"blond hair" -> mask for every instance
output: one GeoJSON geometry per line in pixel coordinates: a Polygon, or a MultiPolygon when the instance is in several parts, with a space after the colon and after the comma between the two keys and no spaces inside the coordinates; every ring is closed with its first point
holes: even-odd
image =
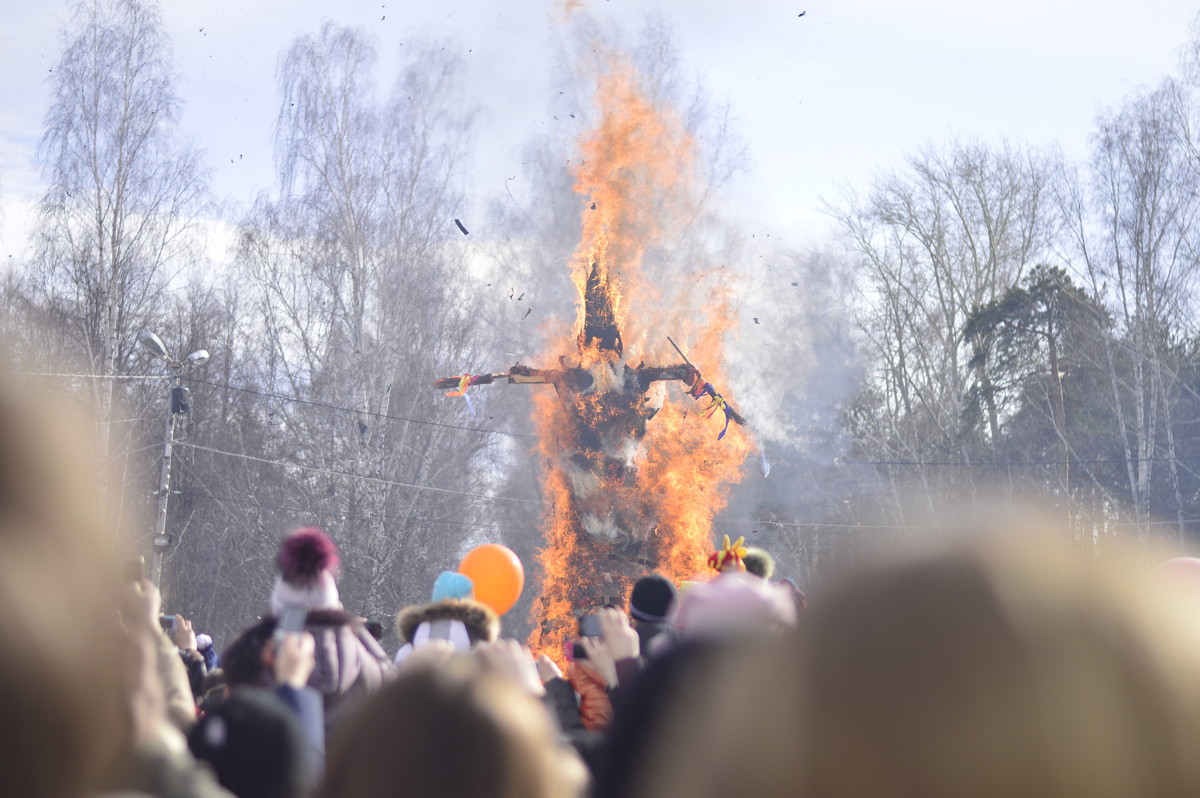
{"type": "Polygon", "coordinates": [[[87,454],[82,431],[71,426],[72,413],[52,416],[43,393],[0,376],[0,719],[0,770],[7,793],[32,798],[69,798],[98,790],[126,735],[129,720],[121,707],[116,590],[119,584],[93,460],[87,454]]]}
{"type": "Polygon", "coordinates": [[[395,794],[421,798],[567,798],[576,794],[577,774],[571,770],[572,755],[559,746],[551,719],[543,705],[504,675],[494,672],[474,655],[459,655],[442,664],[411,666],[360,709],[339,732],[329,758],[326,776],[316,798],[389,798],[395,794]]]}
{"type": "Polygon", "coordinates": [[[1166,600],[1131,571],[1023,539],[1019,544],[957,546],[907,560],[875,566],[815,599],[800,634],[727,672],[724,698],[709,704],[707,725],[683,712],[673,746],[687,750],[691,761],[738,762],[742,765],[708,771],[676,760],[653,777],[644,795],[818,796],[822,798],[935,798],[1087,795],[1091,798],[1149,798],[1200,794],[1200,647],[1192,598],[1176,594],[1166,600]],[[719,732],[688,735],[687,729],[719,728],[719,732]]]}

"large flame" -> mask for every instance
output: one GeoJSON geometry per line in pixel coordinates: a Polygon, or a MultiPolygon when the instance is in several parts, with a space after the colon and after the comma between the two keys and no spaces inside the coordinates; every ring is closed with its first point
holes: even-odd
{"type": "Polygon", "coordinates": [[[582,206],[582,233],[570,266],[580,297],[574,340],[553,341],[551,350],[564,367],[585,368],[595,383],[583,393],[537,391],[534,406],[547,502],[546,545],[537,558],[543,577],[541,599],[533,607],[531,647],[561,661],[564,644],[575,636],[577,617],[606,602],[624,604],[633,579],[654,570],[678,582],[702,574],[713,547],[712,520],[725,504],[728,485],[740,479],[742,465],[752,446],[747,430],[733,427],[721,442],[716,439],[725,419],[720,411],[706,418],[707,398],[696,402],[678,380],[656,382],[650,392],[663,406],[645,425],[645,437],[630,433],[622,423],[606,433],[604,456],[579,444],[589,420],[616,418],[631,410],[604,392],[611,382],[620,380],[626,366],[668,366],[683,362],[665,339],[669,335],[681,344],[709,382],[725,387],[723,338],[732,321],[722,295],[693,293],[666,308],[661,283],[681,276],[643,268],[643,256],[660,235],[679,232],[668,209],[696,207],[695,144],[675,112],[652,101],[631,65],[614,59],[599,76],[595,101],[600,120],[584,141],[573,175],[582,206]],[[597,518],[613,517],[643,538],[635,542],[611,542],[594,526],[597,518]],[[627,468],[611,450],[627,445],[627,468]],[[618,338],[595,334],[597,329],[619,329],[618,338]],[[584,318],[587,307],[605,310],[584,318]]]}

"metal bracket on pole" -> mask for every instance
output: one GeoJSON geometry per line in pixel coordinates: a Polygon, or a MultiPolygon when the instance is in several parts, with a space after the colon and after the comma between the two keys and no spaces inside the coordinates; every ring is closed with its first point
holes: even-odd
{"type": "MultiPolygon", "coordinates": [[[[176,414],[173,407],[168,403],[168,409],[161,466],[159,487],[157,493],[158,500],[153,541],[154,551],[151,579],[156,588],[161,589],[162,568],[165,551],[170,546],[170,539],[166,532],[167,515],[170,490],[170,482],[176,414]]],[[[180,378],[177,373],[172,391],[180,385],[180,378]]]]}

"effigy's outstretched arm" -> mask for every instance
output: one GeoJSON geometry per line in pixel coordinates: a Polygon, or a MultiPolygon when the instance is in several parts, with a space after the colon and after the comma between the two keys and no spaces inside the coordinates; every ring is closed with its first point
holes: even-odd
{"type": "Polygon", "coordinates": [[[562,379],[565,375],[564,370],[546,370],[529,367],[518,363],[511,367],[507,375],[509,384],[541,384],[554,383],[562,379]]]}
{"type": "Polygon", "coordinates": [[[469,386],[490,384],[499,379],[507,377],[505,373],[472,375],[468,374],[436,379],[432,384],[432,388],[443,390],[462,390],[469,386]]]}
{"type": "Polygon", "coordinates": [[[700,372],[690,364],[684,363],[670,366],[652,367],[643,367],[639,369],[639,374],[646,383],[667,380],[677,380],[686,384],[690,387],[696,380],[700,372]]]}
{"type": "Polygon", "coordinates": [[[552,383],[563,377],[563,371],[535,369],[518,363],[511,367],[508,372],[477,374],[478,375],[466,374],[436,379],[432,384],[432,388],[453,391],[447,396],[462,396],[469,387],[477,385],[487,385],[504,379],[511,384],[539,384],[552,383]]]}
{"type": "Polygon", "coordinates": [[[666,380],[677,380],[685,384],[689,395],[698,400],[705,396],[709,396],[711,412],[721,409],[729,420],[744,426],[748,421],[723,398],[703,377],[698,369],[689,362],[675,365],[659,367],[644,367],[639,370],[642,379],[647,385],[652,382],[666,380]]]}

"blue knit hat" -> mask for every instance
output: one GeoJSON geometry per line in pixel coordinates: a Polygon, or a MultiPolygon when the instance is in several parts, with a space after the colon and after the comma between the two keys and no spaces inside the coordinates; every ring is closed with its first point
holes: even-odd
{"type": "Polygon", "coordinates": [[[446,599],[473,599],[474,587],[470,578],[457,572],[445,571],[438,575],[434,584],[432,596],[432,601],[436,602],[446,599]]]}

